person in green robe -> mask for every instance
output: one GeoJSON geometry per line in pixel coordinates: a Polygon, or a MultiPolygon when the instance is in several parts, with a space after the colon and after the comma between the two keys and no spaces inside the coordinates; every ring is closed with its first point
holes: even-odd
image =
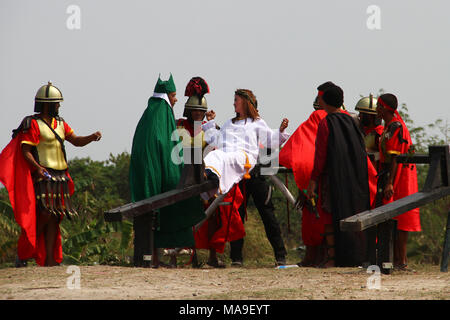
{"type": "MultiPolygon", "coordinates": [[[[183,165],[182,161],[183,157],[181,144],[177,132],[173,109],[176,102],[176,88],[171,74],[169,80],[163,82],[159,77],[155,87],[153,96],[149,98],[148,105],[141,118],[136,128],[133,140],[131,155],[129,176],[131,196],[131,201],[136,202],[174,189],[179,182],[183,165]]],[[[158,210],[154,235],[154,248],[180,248],[193,247],[195,243],[192,227],[204,218],[204,211],[200,197],[196,196],[158,210]]],[[[142,215],[134,218],[134,266],[145,266],[143,256],[151,254],[153,250],[150,246],[150,215],[142,215]]],[[[160,263],[156,249],[156,254],[152,255],[153,264],[156,268],[160,263]]]]}

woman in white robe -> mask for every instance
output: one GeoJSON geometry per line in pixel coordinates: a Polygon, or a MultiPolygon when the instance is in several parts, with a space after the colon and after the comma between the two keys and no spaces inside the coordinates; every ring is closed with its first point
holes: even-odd
{"type": "Polygon", "coordinates": [[[276,149],[289,138],[289,134],[284,132],[288,125],[288,119],[284,118],[280,126],[279,130],[272,130],[263,119],[260,118],[257,109],[257,101],[251,90],[240,89],[235,92],[234,104],[236,117],[225,122],[225,123],[219,131],[217,128],[214,120],[215,114],[213,110],[206,112],[207,122],[201,126],[205,133],[205,139],[208,144],[216,149],[208,153],[204,159],[205,168],[209,178],[212,172],[219,178],[219,193],[223,194],[228,192],[234,184],[242,180],[245,174],[253,169],[257,162],[260,146],[261,145],[268,148],[276,149]]]}

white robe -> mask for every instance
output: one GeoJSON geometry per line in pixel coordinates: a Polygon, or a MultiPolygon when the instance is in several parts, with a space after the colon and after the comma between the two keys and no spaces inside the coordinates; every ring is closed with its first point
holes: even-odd
{"type": "Polygon", "coordinates": [[[210,120],[201,126],[205,133],[205,139],[208,144],[216,149],[208,153],[204,159],[205,169],[209,169],[219,176],[219,194],[227,193],[233,185],[241,180],[246,172],[245,166],[247,159],[251,167],[250,172],[257,163],[260,145],[273,149],[277,149],[289,138],[290,134],[276,130],[272,130],[263,119],[254,120],[248,118],[245,120],[238,120],[233,123],[231,119],[226,122],[220,130],[217,130],[214,120],[210,120]]]}

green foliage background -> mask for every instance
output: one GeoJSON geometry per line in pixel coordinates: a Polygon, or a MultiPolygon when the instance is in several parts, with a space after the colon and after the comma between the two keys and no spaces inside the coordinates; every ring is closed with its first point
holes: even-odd
{"type": "MultiPolygon", "coordinates": [[[[133,232],[132,223],[128,221],[120,223],[105,223],[103,216],[105,210],[130,202],[128,175],[130,155],[125,152],[117,155],[111,155],[107,161],[94,161],[89,158],[74,158],[69,162],[70,173],[75,183],[75,193],[73,201],[80,216],[72,220],[64,219],[61,225],[64,258],[63,264],[97,264],[132,265],[133,248],[132,244],[133,232]]],[[[450,205],[450,199],[447,197],[421,208],[421,220],[423,232],[411,233],[408,248],[409,261],[416,263],[439,264],[441,258],[444,234],[450,205]]],[[[272,249],[267,239],[261,220],[250,198],[248,210],[248,219],[245,223],[246,231],[244,250],[245,265],[251,267],[273,265],[274,258],[272,249]]],[[[302,247],[301,236],[301,217],[286,201],[281,192],[275,189],[273,193],[273,200],[288,252],[288,263],[300,262],[302,251],[297,250],[302,247]]],[[[20,229],[15,221],[6,190],[3,187],[0,191],[0,265],[4,267],[13,266],[20,229]]],[[[402,104],[399,109],[411,133],[417,153],[427,153],[428,145],[439,145],[448,144],[450,129],[447,122],[440,119],[424,127],[416,127],[409,115],[406,104],[402,104]]],[[[278,174],[279,178],[287,182],[292,193],[296,196],[297,190],[292,174],[278,174]]],[[[423,186],[428,170],[428,165],[418,165],[419,191],[423,186]]],[[[207,260],[207,251],[201,250],[199,254],[201,260],[207,260]]],[[[225,262],[229,262],[228,247],[222,258],[225,262]]],[[[189,261],[188,257],[178,259],[181,265],[189,261]]]]}

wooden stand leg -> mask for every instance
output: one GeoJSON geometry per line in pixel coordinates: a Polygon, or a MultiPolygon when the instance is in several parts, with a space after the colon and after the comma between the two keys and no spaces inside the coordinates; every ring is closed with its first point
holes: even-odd
{"type": "Polygon", "coordinates": [[[394,247],[396,224],[396,220],[389,220],[378,225],[378,229],[377,258],[377,263],[380,269],[383,274],[391,274],[393,269],[394,251],[394,247]]]}
{"type": "MultiPolygon", "coordinates": [[[[137,267],[152,267],[154,263],[155,259],[157,255],[157,250],[154,249],[154,233],[156,229],[156,223],[157,213],[151,210],[151,212],[144,214],[134,218],[133,224],[134,232],[134,265],[137,267]]],[[[156,260],[157,264],[160,264],[157,258],[156,260]]]]}
{"type": "Polygon", "coordinates": [[[446,231],[445,234],[443,248],[443,253],[442,258],[440,271],[443,272],[448,272],[448,263],[450,252],[450,212],[449,210],[447,221],[446,231]]]}
{"type": "Polygon", "coordinates": [[[134,259],[133,257],[135,267],[150,267],[148,261],[145,261],[146,256],[149,255],[150,249],[148,241],[149,231],[151,227],[151,219],[150,214],[144,214],[133,218],[133,223],[134,237],[133,241],[134,245],[134,259]]]}
{"type": "Polygon", "coordinates": [[[365,231],[366,237],[366,250],[367,254],[364,261],[367,265],[366,267],[377,264],[377,249],[376,245],[377,235],[377,226],[375,226],[370,228],[365,231]]]}
{"type": "Polygon", "coordinates": [[[157,214],[154,210],[150,213],[151,217],[150,231],[149,238],[149,245],[151,252],[151,267],[156,269],[159,265],[159,253],[158,248],[155,247],[154,238],[154,233],[156,229],[156,223],[157,225],[156,217],[157,219],[157,214]]]}

